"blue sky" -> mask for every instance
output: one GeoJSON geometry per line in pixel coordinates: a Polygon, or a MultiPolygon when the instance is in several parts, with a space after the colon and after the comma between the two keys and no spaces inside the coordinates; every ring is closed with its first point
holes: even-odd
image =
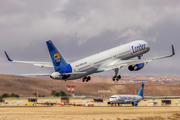
{"type": "MultiPolygon", "coordinates": [[[[53,71],[53,69],[45,68],[41,69],[32,65],[13,63],[8,62],[4,54],[6,50],[11,58],[17,60],[40,61],[50,61],[50,57],[45,42],[48,40],[52,40],[66,61],[74,61],[116,46],[135,40],[142,39],[148,42],[151,48],[150,52],[146,54],[143,58],[147,58],[170,54],[171,54],[171,45],[174,44],[176,52],[176,57],[154,61],[146,65],[141,71],[133,72],[128,71],[126,67],[119,71],[121,75],[179,75],[180,66],[179,63],[180,56],[179,55],[180,47],[179,49],[180,39],[180,1],[176,0],[171,1],[171,0],[138,0],[134,1],[130,0],[50,0],[0,0],[0,34],[1,38],[0,51],[0,72],[11,74],[41,73],[45,72],[53,71]]],[[[102,73],[98,75],[114,75],[113,71],[102,73]]]]}

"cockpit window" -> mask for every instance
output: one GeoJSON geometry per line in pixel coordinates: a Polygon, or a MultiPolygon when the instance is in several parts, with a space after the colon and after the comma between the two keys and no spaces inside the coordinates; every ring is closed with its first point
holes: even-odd
{"type": "Polygon", "coordinates": [[[115,97],[109,97],[112,98],[117,98],[115,97]]]}

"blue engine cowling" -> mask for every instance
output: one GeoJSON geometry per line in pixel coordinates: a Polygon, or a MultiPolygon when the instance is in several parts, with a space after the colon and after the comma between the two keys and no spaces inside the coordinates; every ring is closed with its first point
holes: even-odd
{"type": "Polygon", "coordinates": [[[136,71],[140,70],[144,67],[144,63],[139,63],[141,64],[131,65],[127,68],[131,71],[136,71]]]}
{"type": "Polygon", "coordinates": [[[137,103],[139,102],[136,101],[132,102],[132,104],[133,106],[137,106],[139,104],[137,103]]]}

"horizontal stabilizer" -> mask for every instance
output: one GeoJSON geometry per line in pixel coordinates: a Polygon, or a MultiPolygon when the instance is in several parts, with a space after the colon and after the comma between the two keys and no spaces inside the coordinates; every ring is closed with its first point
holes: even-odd
{"type": "Polygon", "coordinates": [[[38,74],[20,74],[23,76],[49,76],[53,73],[40,73],[38,74]]]}
{"type": "Polygon", "coordinates": [[[4,51],[6,56],[8,60],[8,61],[12,62],[21,63],[33,64],[34,66],[45,67],[54,67],[52,62],[44,62],[30,61],[22,61],[14,60],[10,59],[10,58],[7,53],[8,52],[4,51]]]}
{"type": "MultiPolygon", "coordinates": [[[[23,76],[49,76],[53,73],[39,73],[37,74],[20,74],[23,76]]],[[[87,72],[74,72],[72,73],[63,73],[60,75],[72,75],[81,74],[85,74],[87,72]]]]}

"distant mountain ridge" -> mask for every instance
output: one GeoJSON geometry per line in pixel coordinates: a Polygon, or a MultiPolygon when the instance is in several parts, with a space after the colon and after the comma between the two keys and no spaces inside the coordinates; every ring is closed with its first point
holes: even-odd
{"type": "MultiPolygon", "coordinates": [[[[65,81],[57,80],[50,79],[49,77],[28,77],[9,75],[4,74],[0,74],[0,95],[7,93],[9,94],[14,93],[18,94],[23,97],[33,97],[33,93],[37,93],[37,95],[40,95],[51,96],[51,92],[54,90],[59,92],[63,91],[67,93],[67,89],[66,86],[69,85],[75,85],[75,95],[83,95],[100,97],[103,96],[109,97],[114,94],[137,94],[141,85],[142,84],[125,84],[121,83],[121,81],[118,82],[113,82],[111,77],[104,77],[92,76],[92,80],[87,83],[86,82],[84,83],[80,80],[65,81]]],[[[144,95],[149,96],[180,96],[180,82],[172,82],[172,84],[152,84],[146,83],[145,82],[144,95]]],[[[180,80],[180,76],[123,76],[122,81],[130,80],[133,79],[133,80],[137,80],[141,79],[144,80],[152,78],[158,79],[159,78],[163,79],[165,78],[169,79],[180,80]]]]}

